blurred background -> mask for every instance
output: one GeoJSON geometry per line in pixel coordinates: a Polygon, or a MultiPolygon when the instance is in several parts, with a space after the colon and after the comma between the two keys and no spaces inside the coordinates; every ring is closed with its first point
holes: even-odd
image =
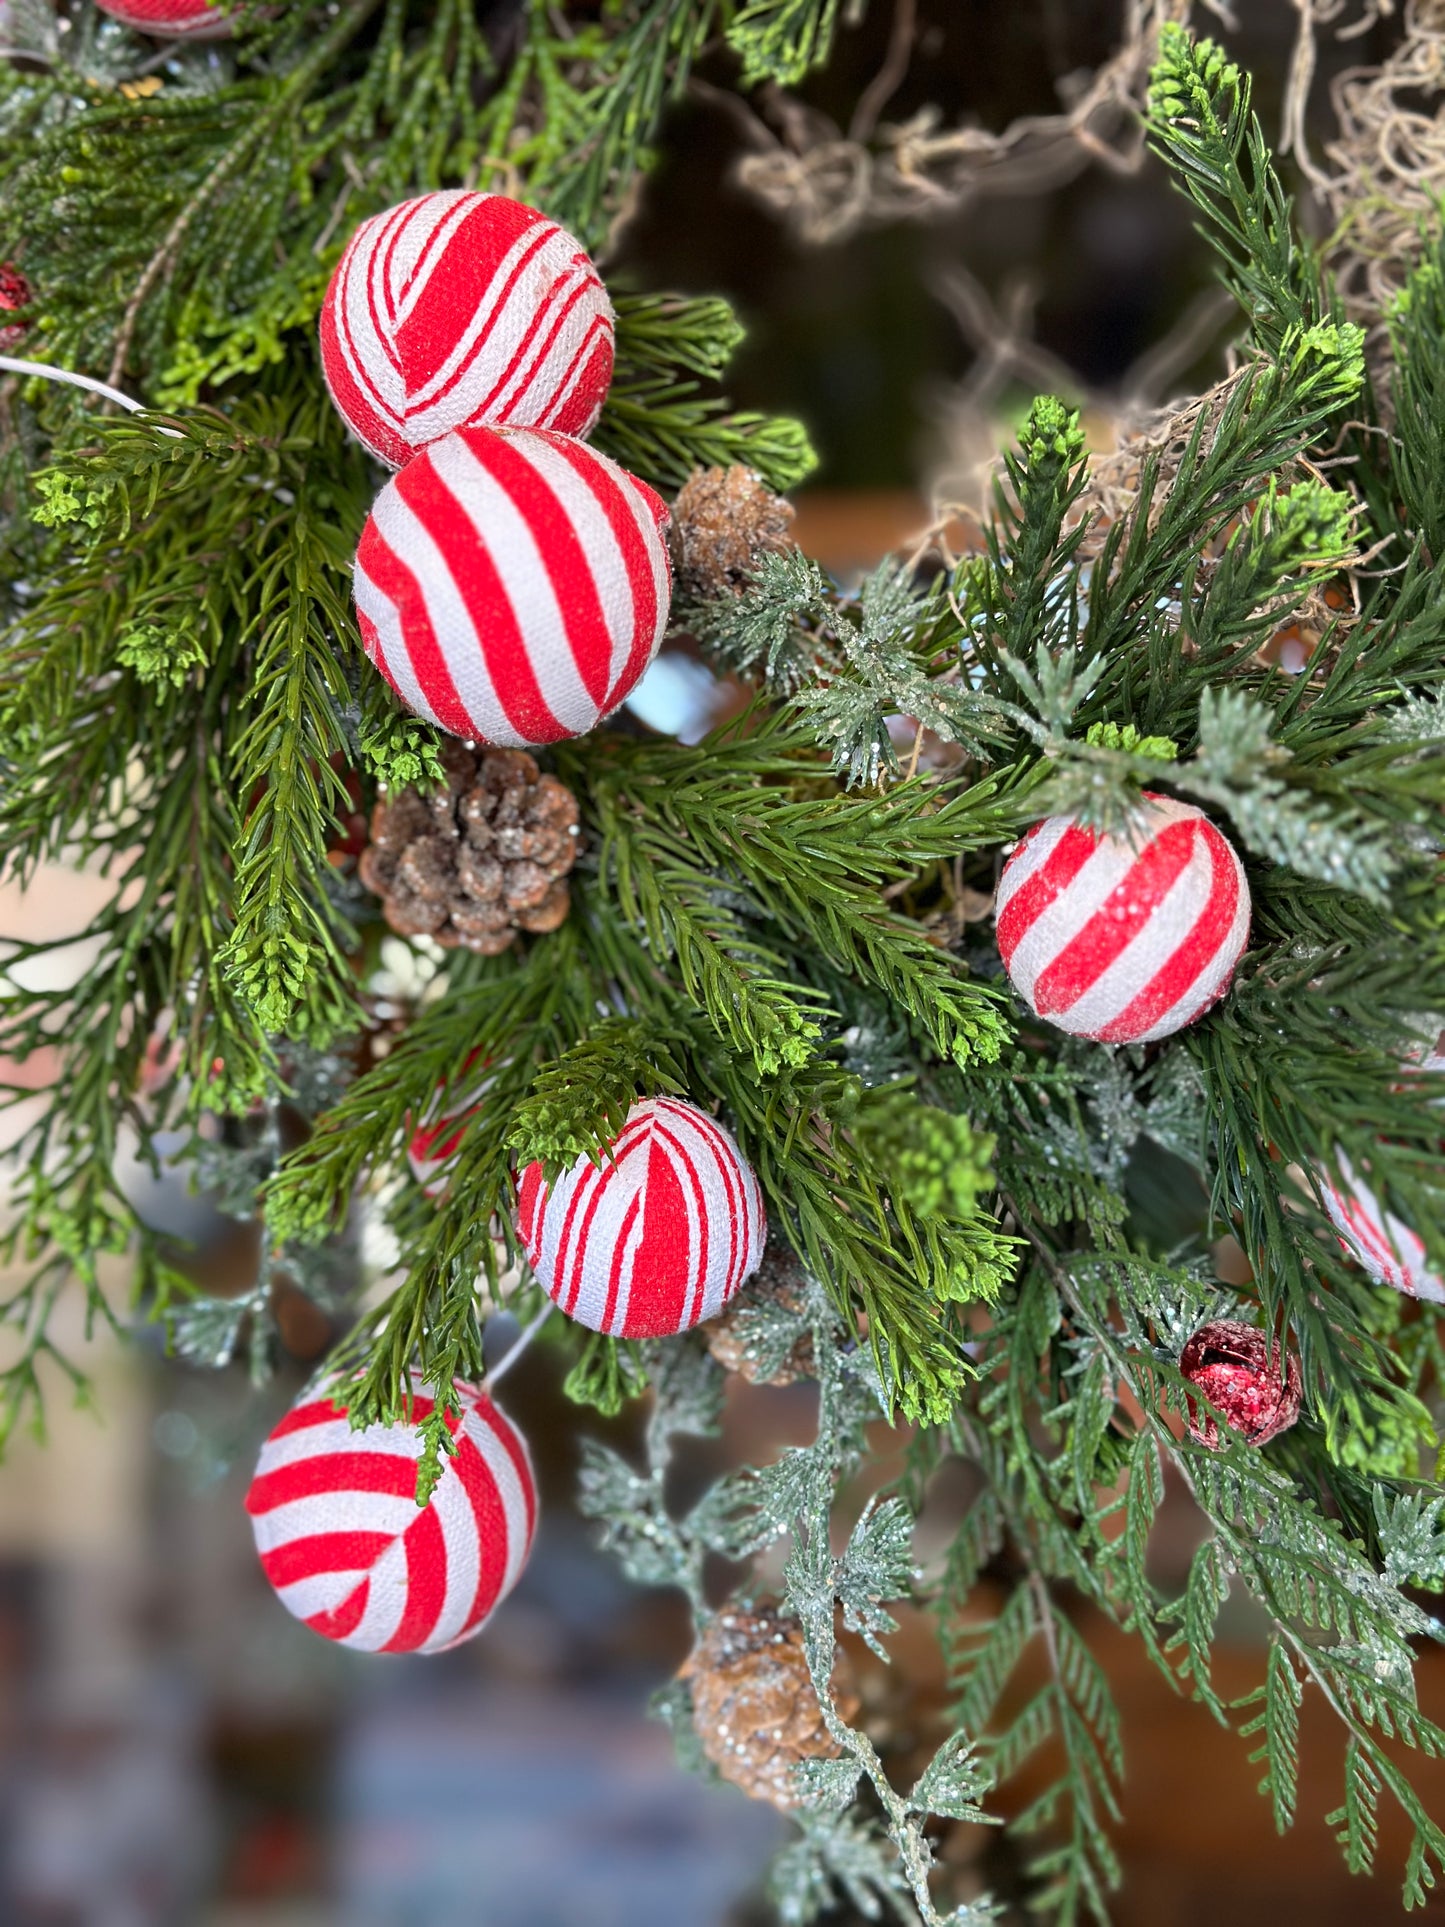
{"type": "MultiPolygon", "coordinates": [[[[0,1476],[0,1923],[74,1927],[763,1927],[762,1871],[789,1829],[771,1809],[680,1774],[646,1700],[687,1655],[690,1627],[679,1597],[632,1588],[596,1550],[570,1503],[580,1431],[603,1426],[561,1397],[562,1360],[540,1344],[510,1376],[503,1401],[531,1440],[543,1488],[543,1526],[529,1571],[480,1641],[431,1661],[356,1657],[308,1634],[277,1605],[256,1564],[242,1498],[258,1445],[336,1334],[300,1294],[276,1307],[290,1362],[258,1393],[239,1362],[215,1373],[166,1359],[153,1332],[124,1339],[60,1327],[94,1392],[78,1410],[58,1373],[50,1386],[48,1440],[16,1439],[0,1476]]],[[[729,295],[750,326],[729,385],[738,404],[802,415],[824,459],[798,510],[802,545],[845,579],[927,521],[934,499],[975,500],[988,457],[1037,389],[1063,391],[1083,406],[1101,447],[1117,411],[1207,382],[1233,325],[1189,216],[1157,170],[1047,153],[1005,191],[974,195],[928,220],[834,222],[792,160],[834,139],[887,61],[893,11],[876,0],[865,26],[843,32],[833,70],[801,91],[808,115],[761,100],[756,117],[697,88],[672,118],[657,176],[607,267],[620,281],[729,295]],[[737,161],[766,160],[772,202],[738,187],[737,161]]],[[[1307,1704],[1299,1826],[1279,1841],[1243,1744],[1173,1695],[1124,1638],[1086,1622],[1120,1697],[1130,1754],[1120,1927],[1366,1923],[1399,1917],[1387,1815],[1383,1878],[1351,1882],[1319,1816],[1337,1802],[1339,1744],[1307,1704]]],[[[999,131],[1021,116],[1056,114],[1119,42],[1122,6],[1100,0],[918,0],[911,61],[886,109],[895,123],[934,103],[943,125],[999,131]]],[[[136,1168],[128,1180],[145,1215],[195,1250],[194,1274],[214,1297],[249,1289],[255,1241],[174,1171],[159,1184],[136,1168]]],[[[723,1440],[697,1450],[694,1480],[810,1435],[809,1388],[755,1388],[733,1379],[723,1440]]],[[[1276,129],[1304,0],[1247,0],[1227,41],[1254,73],[1265,126],[1276,129]]],[[[25,895],[0,885],[0,935],[75,934],[77,963],[104,881],[54,868],[25,895]]],[[[677,657],[655,670],[636,707],[651,727],[699,734],[712,702],[693,665],[677,657]]],[[[1343,45],[1327,23],[1368,17],[1320,1],[1318,109],[1333,70],[1382,57],[1402,24],[1388,3],[1343,45]]],[[[942,1845],[966,1889],[1012,1895],[1015,1870],[999,1837],[959,1826],[942,1845]]],[[[1153,1547],[1161,1583],[1182,1583],[1196,1535],[1187,1498],[1173,1492],[1153,1547]]],[[[1216,1683],[1225,1695],[1252,1687],[1262,1666],[1258,1627],[1239,1608],[1216,1683]]],[[[1203,1210],[1179,1172],[1141,1160],[1130,1177],[1138,1210],[1203,1210]]],[[[941,1690],[920,1632],[904,1620],[899,1659],[923,1705],[941,1690]]],[[[1445,1675],[1428,1665],[1423,1690],[1437,1718],[1445,1711],[1445,1675]]],[[[123,1324],[129,1280],[119,1260],[105,1281],[123,1324]]],[[[886,1732],[889,1686],[859,1663],[886,1732]]],[[[49,1068],[35,1057],[11,1073],[40,1088],[49,1068]]],[[[1122,120],[1107,130],[1113,152],[1134,144],[1122,120]]]]}

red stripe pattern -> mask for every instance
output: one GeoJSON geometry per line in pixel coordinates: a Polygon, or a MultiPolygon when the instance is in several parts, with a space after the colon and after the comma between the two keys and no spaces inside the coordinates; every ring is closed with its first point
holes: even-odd
{"type": "Polygon", "coordinates": [[[519,1182],[518,1227],[529,1263],[548,1294],[567,1315],[593,1330],[631,1339],[675,1335],[717,1315],[762,1260],[767,1224],[758,1180],[729,1133],[705,1112],[682,1100],[662,1096],[637,1102],[600,1167],[583,1158],[549,1188],[540,1163],[528,1165],[519,1182]]]}
{"type": "Polygon", "coordinates": [[[1445,1280],[1429,1265],[1424,1241],[1395,1215],[1387,1210],[1343,1155],[1339,1159],[1340,1186],[1333,1183],[1322,1171],[1318,1173],[1324,1206],[1340,1238],[1342,1248],[1362,1265],[1374,1280],[1409,1295],[1445,1304],[1445,1280]]]}
{"type": "Polygon", "coordinates": [[[224,10],[209,4],[207,0],[96,0],[98,7],[113,18],[137,31],[159,38],[203,40],[229,37],[235,31],[236,9],[224,10]]]}
{"type": "MultiPolygon", "coordinates": [[[[421,1122],[409,1138],[407,1155],[411,1173],[429,1197],[439,1197],[445,1188],[449,1167],[464,1139],[469,1121],[476,1115],[493,1079],[480,1073],[458,1099],[453,1099],[444,1113],[442,1109],[444,1087],[440,1086],[421,1122]]],[[[478,1056],[478,1051],[469,1053],[462,1067],[464,1072],[470,1070],[478,1056]]],[[[478,1072],[484,1073],[489,1060],[483,1059],[478,1072]]]]}
{"type": "Polygon", "coordinates": [[[335,270],[321,310],[320,343],[324,376],[339,412],[367,449],[397,468],[416,451],[457,427],[480,424],[548,428],[579,437],[591,432],[605,399],[613,367],[614,314],[589,255],[563,229],[533,208],[503,195],[446,189],[402,203],[361,223],[335,270]]]}
{"type": "Polygon", "coordinates": [[[652,490],[585,444],[553,431],[466,428],[447,436],[419,454],[381,490],[364,528],[355,563],[355,597],[364,648],[413,713],[455,735],[492,746],[533,748],[586,733],[621,705],[654,657],[666,628],[671,592],[666,506],[652,490]]]}
{"type": "Polygon", "coordinates": [[[997,936],[1004,964],[1016,989],[1035,1013],[1070,1034],[1108,1043],[1141,1043],[1168,1036],[1196,1019],[1226,992],[1249,935],[1250,899],[1242,865],[1228,840],[1192,805],[1147,792],[1144,826],[1134,842],[1085,829],[1068,816],[1050,817],[1031,830],[1005,866],[996,899],[997,936]]]}
{"type": "Polygon", "coordinates": [[[326,1389],[301,1401],[272,1431],[262,1450],[246,1502],[263,1568],[287,1610],[326,1638],[368,1652],[437,1652],[472,1638],[514,1585],[528,1557],[537,1519],[536,1485],[525,1443],[512,1423],[477,1388],[460,1386],[461,1416],[446,1421],[457,1446],[426,1505],[418,1509],[414,1494],[421,1441],[416,1427],[435,1407],[413,1373],[411,1423],[351,1430],[345,1414],[335,1410],[326,1389]]]}

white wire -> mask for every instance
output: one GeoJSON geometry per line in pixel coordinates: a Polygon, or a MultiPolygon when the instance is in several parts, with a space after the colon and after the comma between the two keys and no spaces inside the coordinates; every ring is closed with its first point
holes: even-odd
{"type": "Polygon", "coordinates": [[[519,1359],[528,1348],[556,1307],[549,1301],[525,1329],[499,1362],[485,1374],[481,1389],[488,1395],[495,1384],[519,1359]]]}
{"type": "MultiPolygon", "coordinates": [[[[0,371],[29,376],[35,376],[68,384],[99,395],[135,413],[144,412],[144,405],[118,390],[94,378],[47,364],[23,359],[0,355],[0,371]]],[[[176,438],[181,438],[178,430],[160,427],[159,433],[176,438]]]]}

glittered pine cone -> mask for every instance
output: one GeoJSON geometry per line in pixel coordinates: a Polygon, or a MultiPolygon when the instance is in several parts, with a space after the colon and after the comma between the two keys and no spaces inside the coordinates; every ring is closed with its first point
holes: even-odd
{"type": "Polygon", "coordinates": [[[678,585],[683,595],[699,602],[741,593],[765,554],[783,552],[796,546],[790,533],[795,511],[786,500],[772,493],[752,469],[736,465],[694,470],[673,504],[671,538],[678,585]]]}
{"type": "MultiPolygon", "coordinates": [[[[1180,1360],[1181,1372],[1225,1418],[1228,1429],[1255,1445],[1262,1445],[1294,1425],[1301,1408],[1301,1378],[1298,1359],[1270,1334],[1236,1320],[1216,1320],[1198,1329],[1185,1345],[1180,1360]]],[[[1192,1438],[1213,1451],[1225,1445],[1211,1412],[1187,1400],[1187,1421],[1192,1438]]]]}
{"type": "MultiPolygon", "coordinates": [[[[791,1769],[805,1759],[838,1757],[841,1750],[829,1734],[812,1689],[800,1626],[765,1604],[749,1612],[727,1607],[713,1618],[680,1672],[691,1688],[694,1725],[703,1750],[723,1778],[786,1813],[800,1804],[791,1769]]],[[[859,1707],[844,1658],[835,1670],[835,1698],[844,1719],[851,1720],[859,1707]]]]}
{"type": "Polygon", "coordinates": [[[577,800],[556,777],[540,774],[533,756],[521,750],[475,749],[450,741],[439,750],[446,776],[446,786],[425,796],[408,787],[378,802],[372,814],[370,843],[359,861],[360,880],[381,898],[386,921],[401,936],[427,935],[445,947],[464,947],[483,955],[496,955],[510,946],[519,930],[542,933],[556,929],[567,917],[570,896],[565,879],[575,860],[579,845],[577,800]]]}
{"type": "Polygon", "coordinates": [[[726,1370],[739,1374],[750,1383],[785,1386],[816,1375],[811,1331],[804,1329],[790,1344],[786,1333],[793,1320],[802,1316],[806,1305],[806,1285],[796,1257],[775,1238],[767,1247],[759,1270],[729,1303],[722,1315],[701,1326],[711,1356],[726,1370]],[[779,1325],[784,1329],[781,1343],[777,1335],[779,1325]]]}

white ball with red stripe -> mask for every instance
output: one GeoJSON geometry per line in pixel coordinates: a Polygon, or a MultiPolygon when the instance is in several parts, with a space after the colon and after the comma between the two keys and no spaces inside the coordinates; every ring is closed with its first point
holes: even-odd
{"type": "Polygon", "coordinates": [[[614,316],[610,301],[588,255],[568,233],[535,209],[500,194],[445,189],[407,201],[361,223],[335,270],[321,310],[320,341],[324,375],[336,407],[365,447],[396,468],[417,450],[457,427],[480,424],[540,427],[585,437],[595,425],[609,386],[613,363],[614,316]]]}
{"type": "Polygon", "coordinates": [[[236,31],[238,8],[221,9],[204,0],[96,0],[100,10],[132,29],[160,39],[208,40],[229,37],[236,31]]]}
{"type": "Polygon", "coordinates": [[[1335,1185],[1323,1172],[1319,1173],[1323,1203],[1344,1247],[1376,1281],[1413,1296],[1445,1304],[1445,1281],[1430,1265],[1423,1240],[1386,1208],[1342,1154],[1339,1161],[1340,1186],[1335,1185]]]}
{"type": "Polygon", "coordinates": [[[669,1096],[634,1103],[623,1130],[597,1166],[584,1157],[550,1187],[539,1162],[527,1166],[519,1182],[518,1226],[529,1263],[546,1291],[566,1314],[593,1330],[631,1339],[676,1334],[717,1315],[762,1260],[767,1225],[759,1182],[728,1131],[698,1107],[669,1096]]]}
{"type": "Polygon", "coordinates": [[[418,455],[382,488],[364,528],[355,563],[355,598],[365,651],[413,713],[460,737],[498,747],[536,747],[585,734],[620,706],[654,658],[666,628],[671,592],[666,506],[651,489],[583,442],[552,432],[466,428],[447,436],[418,455]]]}
{"type": "Polygon", "coordinates": [[[322,1636],[368,1652],[437,1652],[473,1637],[515,1583],[530,1551],[537,1515],[536,1485],[527,1449],[520,1433],[478,1388],[458,1385],[462,1412],[446,1421],[458,1450],[443,1460],[440,1477],[426,1505],[417,1507],[414,1488],[423,1445],[416,1427],[434,1410],[434,1401],[413,1373],[411,1423],[351,1429],[345,1415],[333,1408],[334,1385],[302,1400],[273,1430],[263,1447],[246,1502],[263,1568],[287,1610],[322,1636]]]}
{"type": "Polygon", "coordinates": [[[1146,791],[1142,825],[1132,841],[1083,828],[1067,815],[1048,818],[1031,830],[1003,869],[996,902],[997,939],[1010,980],[1034,1013],[1072,1035],[1112,1043],[1142,1043],[1167,1036],[1196,1020],[1226,991],[1249,934],[1250,898],[1242,866],[1232,846],[1197,807],[1146,791]]]}
{"type": "MultiPolygon", "coordinates": [[[[449,1168],[465,1138],[468,1124],[478,1111],[494,1079],[484,1073],[490,1060],[483,1058],[476,1077],[458,1097],[447,1099],[445,1087],[440,1087],[423,1118],[408,1140],[407,1158],[413,1176],[430,1198],[440,1196],[446,1185],[449,1168]]],[[[472,1069],[480,1053],[472,1051],[463,1062],[463,1073],[472,1069]]]]}

